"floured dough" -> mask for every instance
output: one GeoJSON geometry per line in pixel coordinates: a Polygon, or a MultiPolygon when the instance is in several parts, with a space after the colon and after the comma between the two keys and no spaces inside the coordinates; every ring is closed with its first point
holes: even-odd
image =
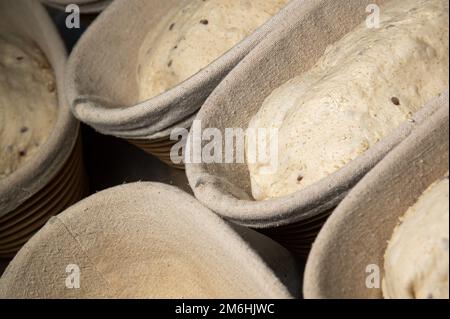
{"type": "Polygon", "coordinates": [[[160,94],[192,76],[218,58],[235,45],[249,35],[258,27],[264,23],[288,2],[288,0],[185,0],[179,1],[179,5],[172,9],[153,31],[147,36],[141,48],[139,56],[138,79],[140,90],[140,100],[145,100],[160,94]]]}
{"type": "MultiPolygon", "coordinates": [[[[272,173],[262,172],[269,164],[259,162],[248,164],[251,180],[252,192],[255,199],[262,200],[291,194],[333,173],[364,152],[407,119],[428,101],[448,88],[448,0],[394,0],[380,8],[380,29],[368,29],[364,23],[335,43],[329,46],[324,54],[310,70],[282,85],[267,98],[249,124],[249,128],[278,128],[278,169],[272,173]]],[[[266,150],[271,148],[266,142],[266,150]]]]}
{"type": "Polygon", "coordinates": [[[382,285],[384,297],[389,298],[449,298],[449,182],[446,178],[429,187],[415,204],[409,209],[401,220],[401,224],[396,228],[386,250],[384,267],[385,271],[385,277],[382,285]]]}
{"type": "Polygon", "coordinates": [[[38,149],[47,139],[54,126],[57,115],[57,102],[55,82],[53,74],[47,61],[40,50],[34,45],[19,38],[0,34],[0,179],[4,178],[22,166],[38,149]]]}

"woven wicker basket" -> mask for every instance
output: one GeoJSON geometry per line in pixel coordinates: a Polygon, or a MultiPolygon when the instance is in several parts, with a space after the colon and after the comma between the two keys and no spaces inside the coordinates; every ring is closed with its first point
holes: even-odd
{"type": "Polygon", "coordinates": [[[4,179],[0,180],[0,257],[10,257],[52,216],[60,212],[84,196],[87,188],[83,167],[79,137],[79,124],[72,115],[64,97],[63,85],[66,54],[63,43],[44,8],[38,1],[16,0],[5,0],[0,2],[0,30],[23,37],[37,44],[46,56],[52,67],[56,78],[59,106],[58,116],[53,132],[45,144],[41,146],[36,154],[22,167],[4,179]]]}

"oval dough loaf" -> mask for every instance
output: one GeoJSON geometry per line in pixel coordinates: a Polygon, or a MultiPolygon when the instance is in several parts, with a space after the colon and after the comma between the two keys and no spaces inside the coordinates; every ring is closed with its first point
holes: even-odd
{"type": "Polygon", "coordinates": [[[385,271],[385,276],[383,280],[383,294],[385,298],[449,298],[449,182],[446,178],[428,188],[415,204],[409,209],[401,220],[401,224],[396,228],[386,250],[384,267],[385,271]]]}
{"type": "MultiPolygon", "coordinates": [[[[278,128],[278,165],[275,171],[266,170],[269,163],[248,161],[253,196],[257,201],[288,195],[316,182],[338,170],[372,146],[407,119],[429,100],[446,90],[448,86],[448,0],[394,0],[380,8],[380,29],[368,29],[364,23],[327,48],[324,54],[310,70],[289,81],[274,91],[264,102],[249,124],[249,128],[278,128]]],[[[270,149],[267,141],[265,148],[270,149]]]]}
{"type": "Polygon", "coordinates": [[[52,70],[42,52],[33,44],[16,37],[0,34],[0,179],[6,177],[22,166],[37,150],[46,141],[54,126],[57,115],[57,102],[55,81],[52,70]]]}
{"type": "Polygon", "coordinates": [[[264,23],[288,2],[287,0],[184,0],[179,2],[178,6],[172,9],[153,31],[148,34],[141,48],[139,55],[138,79],[140,96],[141,101],[155,96],[169,89],[192,76],[218,58],[250,34],[258,27],[264,23]]]}

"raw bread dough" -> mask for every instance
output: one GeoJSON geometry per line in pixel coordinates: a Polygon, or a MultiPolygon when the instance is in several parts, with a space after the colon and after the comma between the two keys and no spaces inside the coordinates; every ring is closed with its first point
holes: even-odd
{"type": "Polygon", "coordinates": [[[55,80],[51,69],[46,59],[42,53],[35,45],[20,38],[0,33],[0,179],[4,178],[20,168],[38,149],[46,140],[51,132],[55,123],[57,115],[57,102],[55,80]]]}
{"type": "MultiPolygon", "coordinates": [[[[380,8],[380,29],[368,29],[364,23],[327,48],[324,54],[310,70],[289,81],[274,91],[264,102],[249,124],[249,128],[278,128],[278,169],[269,173],[261,171],[269,165],[263,162],[248,163],[251,180],[252,192],[255,199],[261,200],[288,195],[316,182],[338,170],[372,146],[407,119],[428,101],[443,92],[448,86],[448,0],[394,0],[380,8]]],[[[266,150],[271,146],[266,142],[266,150]]],[[[247,155],[249,149],[247,140],[247,155]]]]}
{"type": "Polygon", "coordinates": [[[382,287],[385,298],[449,298],[449,182],[446,178],[429,187],[415,204],[409,209],[401,220],[401,224],[396,228],[386,250],[384,266],[385,274],[382,287]]]}
{"type": "Polygon", "coordinates": [[[140,101],[145,100],[164,92],[190,77],[208,65],[249,35],[258,27],[264,23],[288,2],[287,0],[183,0],[167,14],[153,31],[148,34],[140,50],[138,68],[138,80],[140,91],[140,101]]]}

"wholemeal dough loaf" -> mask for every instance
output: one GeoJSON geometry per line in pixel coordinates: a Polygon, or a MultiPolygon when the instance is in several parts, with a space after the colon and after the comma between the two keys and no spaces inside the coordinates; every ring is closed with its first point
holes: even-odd
{"type": "Polygon", "coordinates": [[[37,150],[46,140],[51,132],[55,123],[57,115],[57,101],[54,75],[47,61],[41,52],[34,44],[13,36],[0,34],[0,179],[4,178],[22,166],[37,150]]]}
{"type": "MultiPolygon", "coordinates": [[[[251,179],[252,192],[255,199],[261,200],[288,195],[316,182],[341,168],[373,145],[406,120],[429,100],[443,92],[448,86],[448,0],[394,0],[380,8],[380,28],[370,29],[364,23],[327,48],[324,54],[310,70],[289,81],[274,91],[264,102],[249,124],[249,128],[278,128],[278,165],[275,171],[263,171],[271,163],[247,161],[251,179]]],[[[247,155],[250,144],[247,139],[247,155]]],[[[266,150],[271,146],[266,142],[266,150]]]]}
{"type": "Polygon", "coordinates": [[[258,27],[265,22],[286,4],[289,0],[181,0],[179,5],[172,9],[161,21],[157,27],[148,34],[140,50],[138,68],[138,77],[140,100],[145,100],[160,94],[192,76],[218,58],[250,34],[258,27]]]}
{"type": "Polygon", "coordinates": [[[384,298],[449,298],[449,183],[448,177],[431,186],[407,212],[401,220],[401,224],[396,228],[386,250],[384,266],[385,274],[382,287],[384,298]]]}

